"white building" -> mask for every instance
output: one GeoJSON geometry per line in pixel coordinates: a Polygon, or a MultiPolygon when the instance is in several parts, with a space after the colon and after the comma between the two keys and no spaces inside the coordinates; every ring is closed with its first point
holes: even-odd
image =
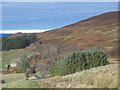
{"type": "Polygon", "coordinates": [[[12,67],[17,67],[17,63],[15,62],[13,62],[9,65],[12,67]]]}

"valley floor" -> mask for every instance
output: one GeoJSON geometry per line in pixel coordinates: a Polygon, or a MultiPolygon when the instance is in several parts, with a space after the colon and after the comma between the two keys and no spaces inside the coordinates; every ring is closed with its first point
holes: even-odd
{"type": "Polygon", "coordinates": [[[34,77],[30,77],[30,79],[26,81],[25,79],[24,81],[24,76],[23,72],[22,74],[18,73],[20,74],[15,74],[1,75],[0,78],[2,77],[5,81],[5,83],[0,87],[9,88],[118,88],[118,64],[113,64],[115,65],[110,65],[98,67],[87,70],[82,71],[80,72],[76,72],[76,73],[64,76],[57,76],[50,78],[43,79],[37,80],[36,81],[34,77]]]}

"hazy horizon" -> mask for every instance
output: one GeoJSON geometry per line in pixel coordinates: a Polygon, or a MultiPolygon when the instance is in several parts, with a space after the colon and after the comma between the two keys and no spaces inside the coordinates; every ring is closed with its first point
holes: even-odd
{"type": "Polygon", "coordinates": [[[34,29],[32,30],[2,30],[0,33],[1,34],[12,34],[20,32],[23,33],[39,33],[44,32],[52,29],[48,29],[42,30],[44,29],[37,30],[39,29],[35,30],[34,29]]]}

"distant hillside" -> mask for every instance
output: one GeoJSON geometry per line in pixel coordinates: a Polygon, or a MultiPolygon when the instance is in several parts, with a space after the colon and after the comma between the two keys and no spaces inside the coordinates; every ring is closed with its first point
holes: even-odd
{"type": "Polygon", "coordinates": [[[104,14],[89,18],[85,20],[81,21],[78,22],[64,27],[49,31],[39,34],[37,34],[38,41],[42,40],[44,44],[55,44],[59,43],[63,45],[79,46],[84,49],[94,47],[98,47],[106,49],[106,51],[110,53],[111,55],[116,56],[117,56],[118,44],[118,12],[116,11],[114,12],[104,13],[104,14]]]}
{"type": "MultiPolygon", "coordinates": [[[[60,44],[64,46],[68,46],[81,47],[83,49],[95,47],[102,48],[106,50],[112,57],[117,57],[118,53],[117,54],[118,46],[118,35],[119,37],[118,30],[118,11],[114,11],[116,12],[111,12],[102,14],[97,16],[86,19],[70,25],[60,28],[44,32],[45,33],[37,33],[37,41],[35,43],[42,41],[43,46],[44,45],[49,44],[53,45],[58,44],[60,44]]],[[[7,38],[9,38],[14,37],[21,36],[25,35],[23,33],[19,33],[17,34],[11,35],[11,36],[7,38]]]]}

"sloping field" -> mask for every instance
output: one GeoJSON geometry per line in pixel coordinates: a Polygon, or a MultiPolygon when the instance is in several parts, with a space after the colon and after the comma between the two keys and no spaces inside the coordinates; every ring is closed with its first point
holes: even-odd
{"type": "Polygon", "coordinates": [[[16,62],[20,61],[22,56],[26,55],[28,57],[32,56],[34,53],[35,52],[31,52],[23,49],[16,49],[12,50],[0,52],[2,53],[2,62],[0,59],[0,68],[2,64],[2,68],[4,69],[6,64],[10,64],[10,62],[16,62]]]}
{"type": "Polygon", "coordinates": [[[13,49],[15,50],[3,51],[2,54],[2,59],[5,60],[12,60],[20,58],[21,56],[27,54],[25,55],[30,56],[32,53],[26,50],[22,49],[13,49]]]}
{"type": "Polygon", "coordinates": [[[118,65],[116,64],[112,65],[110,65],[98,67],[87,70],[86,70],[69,75],[65,76],[58,76],[50,78],[37,80],[33,80],[36,78],[32,77],[27,81],[24,80],[24,74],[15,74],[3,75],[3,77],[2,77],[5,81],[6,83],[1,87],[10,88],[51,88],[49,87],[54,88],[118,88],[118,65]]]}

